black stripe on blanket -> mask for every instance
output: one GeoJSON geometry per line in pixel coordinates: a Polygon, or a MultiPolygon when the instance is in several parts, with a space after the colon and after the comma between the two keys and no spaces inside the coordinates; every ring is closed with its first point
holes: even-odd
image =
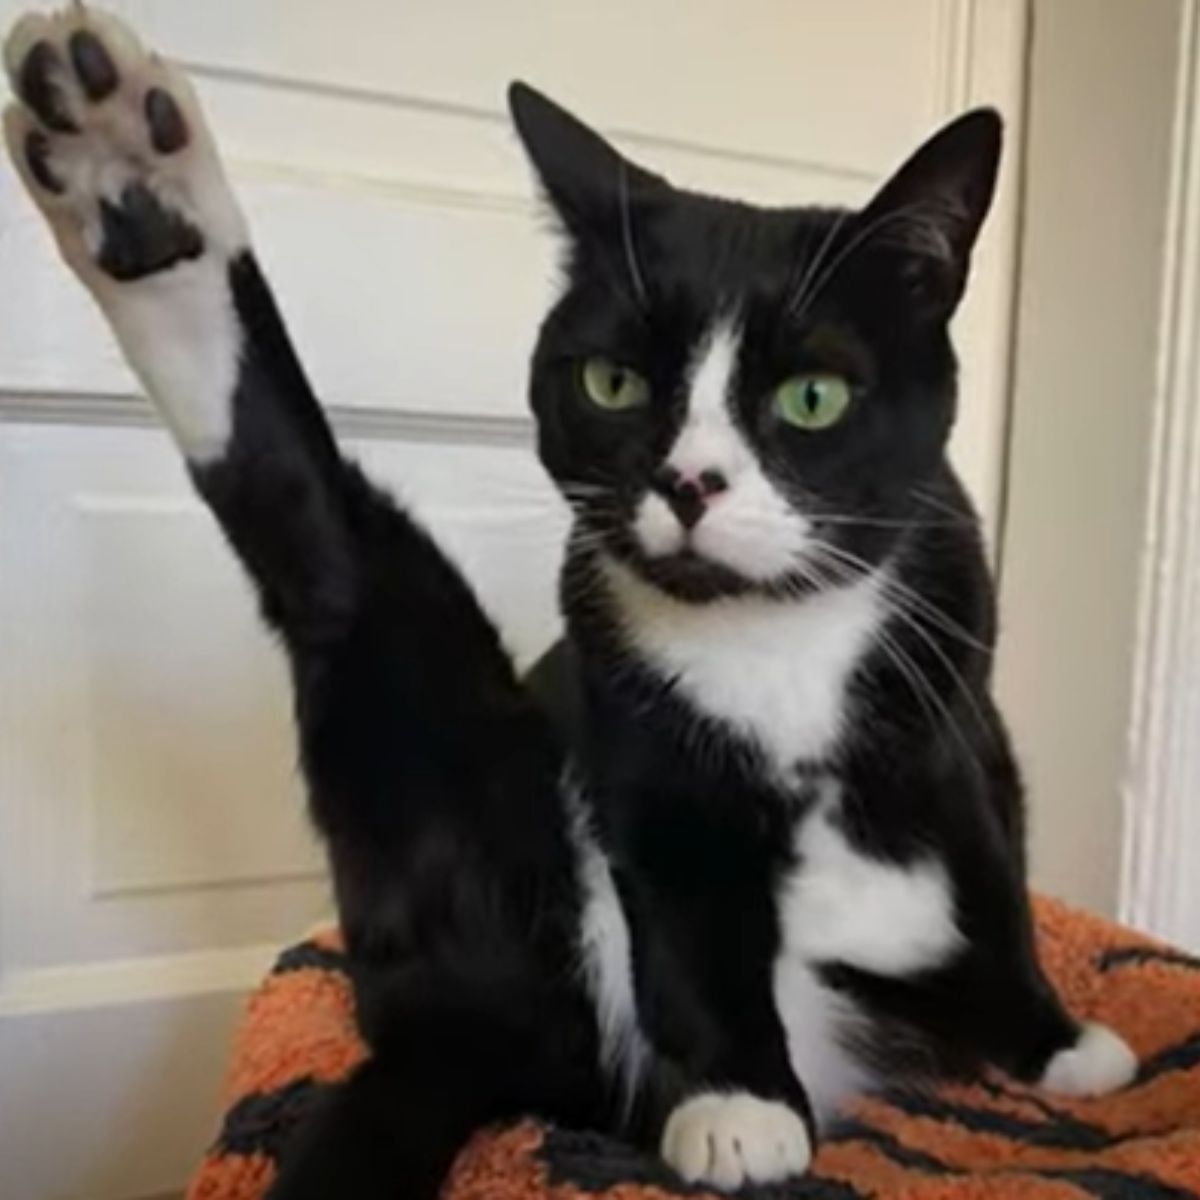
{"type": "Polygon", "coordinates": [[[1159,1052],[1141,1063],[1134,1085],[1147,1083],[1168,1072],[1191,1069],[1200,1063],[1200,1033],[1184,1041],[1159,1052]]]}
{"type": "Polygon", "coordinates": [[[872,1147],[898,1166],[936,1176],[960,1174],[957,1170],[928,1153],[905,1145],[892,1134],[857,1121],[839,1122],[835,1131],[825,1138],[825,1143],[854,1142],[872,1147]]]}
{"type": "MultiPolygon", "coordinates": [[[[1194,1194],[1141,1174],[1102,1168],[1006,1168],[988,1174],[1000,1177],[1012,1176],[1014,1180],[1043,1178],[1066,1182],[1101,1200],[1195,1200],[1194,1194]]],[[[978,1172],[953,1167],[926,1153],[907,1146],[891,1135],[858,1123],[840,1126],[836,1140],[853,1141],[873,1147],[897,1166],[935,1176],[962,1178],[981,1178],[978,1172]]],[[[1022,1193],[1014,1190],[1014,1196],[1022,1193]]]]}
{"type": "Polygon", "coordinates": [[[277,959],[271,971],[271,975],[280,975],[303,969],[316,969],[334,972],[345,973],[347,969],[347,959],[343,952],[324,948],[312,942],[303,942],[284,951],[277,959]]]}
{"type": "Polygon", "coordinates": [[[1095,967],[1104,973],[1121,967],[1151,964],[1159,964],[1200,971],[1200,959],[1184,953],[1164,948],[1131,946],[1111,949],[1098,956],[1095,967]]]}
{"type": "Polygon", "coordinates": [[[1042,1121],[949,1101],[931,1094],[908,1091],[888,1092],[884,1098],[889,1104],[907,1114],[959,1125],[972,1132],[999,1136],[1025,1145],[1086,1151],[1104,1149],[1119,1139],[1102,1129],[1064,1114],[1047,1114],[1047,1120],[1042,1121]]]}
{"type": "Polygon", "coordinates": [[[1195,1194],[1191,1191],[1174,1187],[1147,1176],[1102,1168],[1084,1168],[1080,1169],[1044,1169],[1033,1172],[1036,1176],[1066,1182],[1092,1194],[1100,1200],[1195,1200],[1195,1194]]]}
{"type": "MultiPolygon", "coordinates": [[[[567,1186],[586,1193],[600,1195],[616,1187],[637,1185],[655,1187],[670,1196],[712,1196],[712,1188],[688,1185],[658,1158],[600,1134],[547,1128],[538,1152],[550,1186],[567,1186]]],[[[862,1193],[842,1182],[809,1177],[753,1189],[754,1200],[864,1200],[862,1193]]]]}

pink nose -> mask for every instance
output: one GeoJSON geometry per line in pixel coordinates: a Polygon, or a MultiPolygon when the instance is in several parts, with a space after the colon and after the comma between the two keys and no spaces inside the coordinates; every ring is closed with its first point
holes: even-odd
{"type": "Polygon", "coordinates": [[[728,481],[720,470],[711,468],[695,473],[684,473],[667,464],[663,464],[655,472],[651,480],[651,488],[664,499],[685,529],[691,529],[700,521],[710,500],[728,489],[728,481]]]}

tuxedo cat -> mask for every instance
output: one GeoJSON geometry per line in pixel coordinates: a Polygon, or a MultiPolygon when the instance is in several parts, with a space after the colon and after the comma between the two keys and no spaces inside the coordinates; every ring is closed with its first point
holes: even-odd
{"type": "Polygon", "coordinates": [[[194,481],[248,572],[288,655],[312,814],[325,839],[370,1061],[316,1113],[273,1185],[273,1196],[433,1196],[464,1139],[483,1123],[525,1113],[626,1133],[655,1146],[684,1177],[729,1189],[805,1170],[817,1126],[863,1088],[993,1065],[1075,1095],[1107,1090],[1130,1079],[1134,1059],[1117,1034],[1066,1015],[1035,960],[1024,878],[1020,780],[988,689],[994,632],[993,597],[973,513],[944,456],[957,390],[947,325],[964,289],[972,246],[990,201],[1001,139],[994,113],[969,113],[926,144],[862,210],[763,209],[685,192],[629,162],[557,106],[518,84],[509,96],[516,124],[566,238],[565,286],[538,339],[530,384],[542,460],[575,512],[561,583],[568,636],[524,685],[467,585],[418,524],[340,455],[250,249],[249,235],[188,82],[114,19],[78,5],[59,15],[23,17],[4,48],[16,101],[4,115],[9,150],[69,265],[91,292],[180,447],[194,481]]]}

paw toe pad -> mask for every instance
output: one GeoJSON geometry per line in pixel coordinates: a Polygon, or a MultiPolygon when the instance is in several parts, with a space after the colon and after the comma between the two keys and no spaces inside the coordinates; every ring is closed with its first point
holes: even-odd
{"type": "Polygon", "coordinates": [[[144,102],[144,110],[153,147],[158,153],[166,155],[176,153],[187,145],[189,138],[187,123],[179,106],[171,94],[159,87],[154,87],[147,92],[144,102]]]}
{"type": "Polygon", "coordinates": [[[21,98],[48,129],[62,133],[78,133],[78,126],[71,117],[61,83],[65,67],[59,53],[49,41],[41,40],[34,44],[21,65],[16,82],[17,91],[21,98]]]}
{"type": "Polygon", "coordinates": [[[94,102],[102,101],[115,92],[119,84],[119,75],[114,61],[103,41],[90,30],[80,29],[71,34],[68,43],[72,66],[88,99],[94,102]]]}

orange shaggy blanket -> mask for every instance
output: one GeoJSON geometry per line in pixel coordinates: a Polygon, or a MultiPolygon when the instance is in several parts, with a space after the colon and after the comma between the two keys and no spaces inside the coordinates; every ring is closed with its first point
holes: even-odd
{"type": "MultiPolygon", "coordinates": [[[[771,1191],[772,1200],[858,1200],[869,1196],[927,1200],[993,1200],[998,1197],[1083,1198],[1169,1200],[1200,1195],[1200,961],[1053,902],[1039,899],[1036,906],[1041,954],[1051,976],[1076,1015],[1109,1023],[1127,1038],[1142,1061],[1138,1077],[1127,1090],[1098,1101],[1073,1101],[1052,1097],[997,1076],[972,1085],[864,1100],[824,1143],[810,1177],[771,1191]]],[[[355,1033],[351,997],[337,940],[331,932],[288,950],[252,997],[236,1039],[221,1130],[191,1184],[187,1200],[255,1200],[273,1177],[275,1157],[318,1090],[335,1085],[366,1053],[355,1033]]],[[[663,1165],[601,1136],[568,1133],[528,1123],[480,1135],[461,1153],[445,1200],[667,1200],[704,1195],[681,1184],[663,1165]]]]}

